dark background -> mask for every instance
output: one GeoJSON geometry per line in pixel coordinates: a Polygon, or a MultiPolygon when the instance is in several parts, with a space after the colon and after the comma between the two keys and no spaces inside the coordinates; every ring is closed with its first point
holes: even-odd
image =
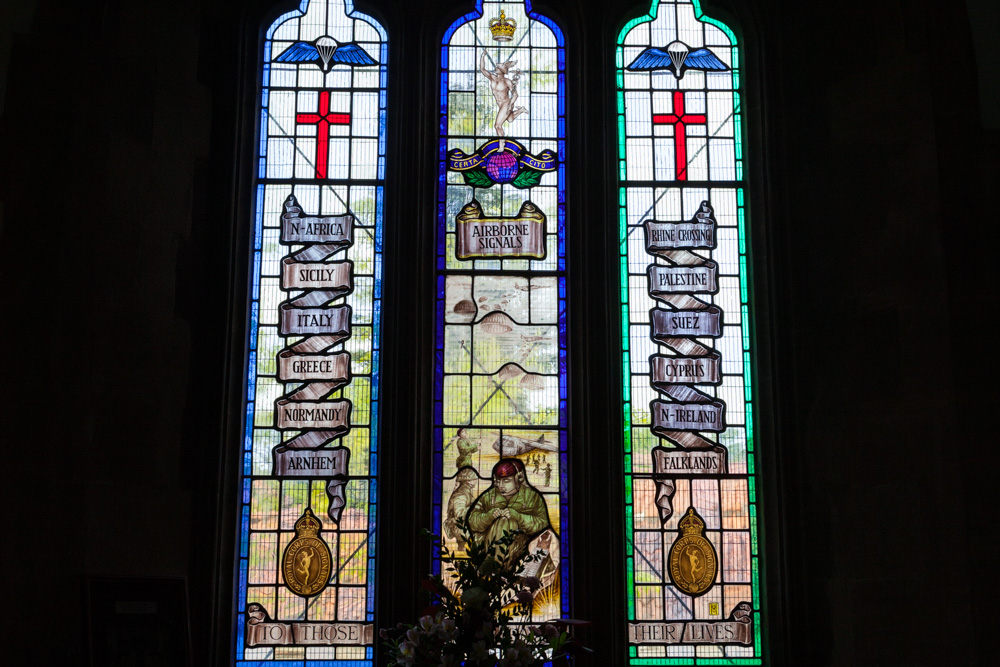
{"type": "MultiPolygon", "coordinates": [[[[998,401],[993,313],[997,310],[996,192],[1000,187],[1000,5],[989,0],[847,0],[832,2],[718,0],[707,12],[741,27],[748,88],[746,103],[757,315],[759,444],[772,656],[776,665],[975,665],[991,663],[995,645],[997,438],[991,425],[998,401]]],[[[34,0],[0,5],[0,280],[2,285],[3,549],[4,664],[73,665],[86,662],[84,576],[187,577],[195,665],[221,664],[228,653],[235,468],[226,464],[238,444],[249,184],[243,157],[252,142],[256,24],[277,14],[265,1],[34,0]]],[[[624,623],[621,614],[619,375],[616,334],[613,44],[621,24],[647,10],[646,2],[587,4],[538,0],[536,8],[565,26],[568,54],[574,512],[575,616],[595,621],[584,638],[599,651],[589,665],[620,665],[624,623]]],[[[427,551],[412,526],[428,526],[432,289],[430,257],[435,171],[437,41],[445,26],[472,6],[468,0],[357,1],[359,8],[376,16],[390,33],[390,150],[386,238],[383,478],[380,593],[381,625],[414,618],[416,577],[427,570],[427,551]]]]}

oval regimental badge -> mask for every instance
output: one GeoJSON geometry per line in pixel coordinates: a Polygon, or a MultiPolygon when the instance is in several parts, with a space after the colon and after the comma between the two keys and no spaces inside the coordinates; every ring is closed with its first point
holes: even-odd
{"type": "Polygon", "coordinates": [[[715,582],[717,571],[717,554],[711,542],[704,537],[705,523],[692,506],[678,524],[681,534],[671,547],[668,558],[669,572],[674,585],[684,593],[694,597],[700,596],[707,592],[715,582]]]}
{"type": "Polygon", "coordinates": [[[322,525],[308,507],[295,525],[296,536],[286,547],[282,559],[282,570],[286,584],[295,594],[305,597],[317,595],[328,585],[331,573],[332,559],[329,547],[319,536],[322,525]]]}

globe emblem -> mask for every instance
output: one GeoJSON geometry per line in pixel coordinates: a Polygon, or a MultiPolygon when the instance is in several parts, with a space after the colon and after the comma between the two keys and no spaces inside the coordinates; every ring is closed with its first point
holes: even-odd
{"type": "Polygon", "coordinates": [[[512,181],[516,176],[518,172],[518,162],[513,152],[504,151],[499,153],[494,153],[488,156],[485,161],[485,166],[487,173],[492,180],[497,183],[507,183],[512,181]]]}

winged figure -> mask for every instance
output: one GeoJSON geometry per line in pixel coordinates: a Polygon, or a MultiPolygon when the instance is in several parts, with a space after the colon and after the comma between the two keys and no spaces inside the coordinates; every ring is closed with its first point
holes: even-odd
{"type": "Polygon", "coordinates": [[[702,48],[692,51],[691,47],[679,41],[674,41],[664,49],[650,47],[642,51],[625,69],[633,71],[670,70],[677,79],[681,78],[686,70],[691,69],[705,71],[725,71],[729,69],[709,48],[702,48]]]}
{"type": "Polygon", "coordinates": [[[335,64],[346,64],[350,66],[364,66],[378,64],[364,49],[354,43],[340,43],[328,36],[323,36],[312,42],[298,42],[289,47],[275,58],[275,62],[305,63],[312,62],[316,63],[324,72],[328,72],[335,64]]]}

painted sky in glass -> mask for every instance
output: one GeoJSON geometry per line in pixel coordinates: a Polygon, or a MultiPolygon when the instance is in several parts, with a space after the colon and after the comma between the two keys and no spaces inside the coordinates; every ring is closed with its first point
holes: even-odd
{"type": "Polygon", "coordinates": [[[562,33],[553,22],[533,12],[529,3],[479,1],[472,12],[455,22],[444,35],[441,60],[437,257],[437,318],[435,396],[434,527],[452,550],[465,545],[456,524],[464,518],[478,535],[491,538],[513,529],[525,531],[514,549],[545,552],[533,573],[543,581],[532,611],[535,620],[564,616],[568,606],[566,325],[564,53],[562,33]]]}

